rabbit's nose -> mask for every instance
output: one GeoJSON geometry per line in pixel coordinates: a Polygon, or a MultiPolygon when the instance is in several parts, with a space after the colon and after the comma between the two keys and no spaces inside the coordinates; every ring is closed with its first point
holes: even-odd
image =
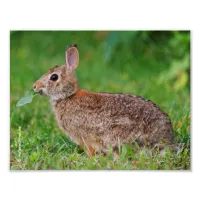
{"type": "Polygon", "coordinates": [[[42,85],[40,81],[36,81],[33,85],[34,92],[39,92],[41,89],[42,85]]]}
{"type": "Polygon", "coordinates": [[[37,92],[37,84],[35,82],[33,86],[34,92],[37,92]]]}

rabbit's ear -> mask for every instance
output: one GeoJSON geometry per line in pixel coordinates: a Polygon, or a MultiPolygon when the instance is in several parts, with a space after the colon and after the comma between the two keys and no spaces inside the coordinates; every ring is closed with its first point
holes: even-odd
{"type": "Polygon", "coordinates": [[[77,49],[76,46],[68,46],[67,50],[66,51],[65,57],[66,61],[66,67],[71,71],[72,71],[78,66],[79,62],[79,54],[77,49]]]}

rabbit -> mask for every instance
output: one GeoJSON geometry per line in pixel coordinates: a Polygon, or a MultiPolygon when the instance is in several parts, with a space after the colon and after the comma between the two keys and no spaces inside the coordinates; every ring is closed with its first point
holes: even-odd
{"type": "Polygon", "coordinates": [[[169,146],[173,144],[174,131],[168,115],[164,112],[154,103],[141,97],[129,94],[98,93],[81,89],[79,88],[77,78],[75,74],[75,70],[79,63],[79,52],[76,44],[72,45],[68,45],[65,54],[65,64],[60,66],[56,66],[52,68],[38,80],[34,83],[33,87],[34,91],[50,98],[55,117],[59,126],[73,142],[80,146],[81,148],[85,149],[89,157],[99,153],[107,154],[112,146],[114,151],[118,152],[119,145],[130,145],[136,143],[140,146],[151,148],[157,145],[169,146]]]}

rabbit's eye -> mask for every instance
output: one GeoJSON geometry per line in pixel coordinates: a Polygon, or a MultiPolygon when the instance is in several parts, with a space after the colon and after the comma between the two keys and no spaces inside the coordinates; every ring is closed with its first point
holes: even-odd
{"type": "Polygon", "coordinates": [[[55,81],[58,79],[58,75],[57,74],[53,74],[52,76],[51,74],[50,80],[55,81]]]}

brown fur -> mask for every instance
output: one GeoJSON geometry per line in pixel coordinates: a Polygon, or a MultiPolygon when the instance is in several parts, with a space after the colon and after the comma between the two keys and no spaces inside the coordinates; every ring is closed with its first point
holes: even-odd
{"type": "MultiPolygon", "coordinates": [[[[71,139],[76,144],[86,148],[89,156],[93,155],[95,151],[107,153],[110,147],[110,146],[117,150],[119,144],[131,144],[135,142],[142,146],[152,147],[157,144],[170,145],[172,144],[173,134],[172,124],[167,114],[160,110],[158,106],[150,101],[138,96],[127,94],[96,93],[79,89],[75,75],[73,70],[67,68],[65,65],[59,67],[55,67],[37,81],[34,86],[36,92],[42,91],[42,94],[50,97],[56,118],[59,125],[71,139]],[[55,83],[48,78],[54,73],[58,74],[59,78],[55,83]]],[[[68,50],[73,51],[70,46],[68,50]]]]}

